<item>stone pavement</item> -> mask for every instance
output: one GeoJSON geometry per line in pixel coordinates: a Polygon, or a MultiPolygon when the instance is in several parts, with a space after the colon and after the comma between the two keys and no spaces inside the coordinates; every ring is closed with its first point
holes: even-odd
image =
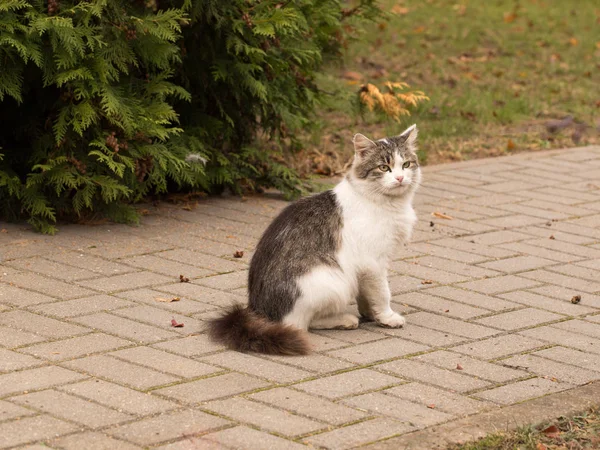
{"type": "Polygon", "coordinates": [[[17,224],[0,225],[0,448],[109,449],[252,449],[349,448],[381,441],[380,446],[419,430],[484,412],[489,414],[538,397],[556,395],[600,379],[600,146],[443,165],[425,169],[423,186],[416,198],[420,220],[412,243],[396,255],[390,279],[395,309],[407,315],[407,327],[395,331],[366,324],[354,331],[326,331],[310,334],[316,351],[309,357],[269,357],[229,352],[207,340],[204,322],[233,301],[244,302],[247,265],[261,231],[286,203],[272,196],[199,200],[198,205],[166,204],[148,206],[140,228],[117,225],[63,226],[56,237],[38,235],[17,224]],[[243,258],[233,258],[235,252],[244,250],[243,258]],[[574,295],[582,296],[579,303],[570,302],[574,295]],[[184,327],[171,327],[172,318],[184,327]]]}

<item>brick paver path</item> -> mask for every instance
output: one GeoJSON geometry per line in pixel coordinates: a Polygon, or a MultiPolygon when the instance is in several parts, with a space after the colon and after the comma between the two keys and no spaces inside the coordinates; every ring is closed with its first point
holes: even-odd
{"type": "Polygon", "coordinates": [[[600,147],[589,147],[425,168],[424,184],[416,199],[420,219],[412,243],[395,256],[390,280],[395,308],[407,315],[407,327],[395,331],[365,324],[355,331],[325,331],[311,334],[316,353],[305,358],[269,357],[229,352],[207,340],[204,322],[232,301],[244,302],[248,260],[262,230],[286,203],[273,197],[207,199],[193,206],[165,204],[147,209],[141,228],[115,225],[63,226],[56,237],[41,236],[13,224],[0,225],[0,449],[40,443],[56,449],[171,449],[238,448],[248,449],[320,447],[348,449],[469,415],[569,389],[600,379],[600,147]],[[570,302],[574,295],[581,295],[580,303],[570,302]],[[172,318],[185,327],[171,327],[172,318]],[[232,256],[243,249],[242,259],[232,256]],[[180,283],[180,274],[191,280],[180,283]]]}

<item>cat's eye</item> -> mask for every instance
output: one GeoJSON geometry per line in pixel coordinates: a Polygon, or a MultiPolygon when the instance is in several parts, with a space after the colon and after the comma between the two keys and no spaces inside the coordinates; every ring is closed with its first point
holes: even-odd
{"type": "Polygon", "coordinates": [[[410,161],[407,161],[403,163],[402,168],[405,169],[406,169],[410,167],[411,163],[410,161]]]}
{"type": "Polygon", "coordinates": [[[391,170],[389,166],[387,165],[381,165],[377,168],[383,172],[391,172],[391,170]]]}

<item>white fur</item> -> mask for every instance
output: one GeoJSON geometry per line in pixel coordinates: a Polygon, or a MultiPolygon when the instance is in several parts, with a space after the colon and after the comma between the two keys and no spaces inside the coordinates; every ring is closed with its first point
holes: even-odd
{"type": "MultiPolygon", "coordinates": [[[[333,328],[350,328],[348,319],[343,313],[348,303],[360,295],[368,296],[374,319],[382,325],[396,328],[404,325],[404,318],[390,309],[391,295],[387,281],[387,268],[390,260],[400,245],[410,239],[416,215],[412,207],[414,190],[420,181],[420,172],[416,170],[418,180],[410,180],[399,183],[391,177],[388,189],[409,190],[402,196],[374,194],[367,185],[346,179],[333,189],[342,210],[342,241],[337,257],[339,268],[324,265],[316,267],[297,281],[301,294],[292,311],[284,318],[283,322],[306,330],[313,323],[315,328],[322,328],[328,324],[333,328]],[[409,182],[415,183],[411,188],[409,182]]],[[[391,175],[412,172],[402,169],[403,160],[398,156],[391,175]]]]}

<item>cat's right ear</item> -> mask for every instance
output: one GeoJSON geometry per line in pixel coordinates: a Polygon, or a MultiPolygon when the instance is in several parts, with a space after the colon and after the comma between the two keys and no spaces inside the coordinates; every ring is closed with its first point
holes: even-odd
{"type": "Polygon", "coordinates": [[[364,157],[368,152],[376,148],[376,144],[365,136],[359,133],[354,135],[353,140],[356,155],[360,157],[364,157]]]}

